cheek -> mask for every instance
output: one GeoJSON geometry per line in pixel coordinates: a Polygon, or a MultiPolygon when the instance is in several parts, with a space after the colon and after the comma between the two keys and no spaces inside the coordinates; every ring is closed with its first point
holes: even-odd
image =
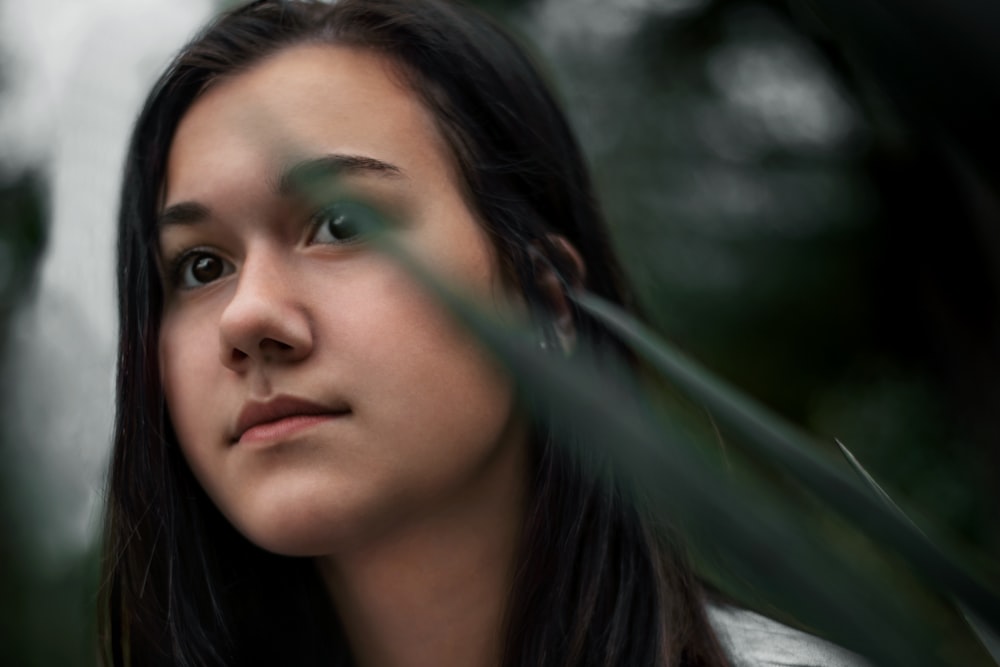
{"type": "Polygon", "coordinates": [[[464,422],[489,424],[508,412],[512,399],[512,383],[501,367],[475,339],[438,308],[419,313],[421,320],[409,319],[410,331],[399,330],[400,339],[386,348],[375,372],[387,379],[398,399],[387,405],[395,411],[393,416],[400,421],[408,420],[416,436],[424,430],[446,434],[458,423],[464,422]]]}
{"type": "Polygon", "coordinates": [[[216,403],[218,396],[211,389],[212,385],[210,375],[218,364],[216,347],[212,344],[218,339],[218,334],[213,335],[201,320],[167,315],[164,319],[161,328],[159,344],[159,361],[163,392],[171,423],[186,457],[191,458],[193,445],[200,436],[210,432],[208,419],[219,407],[216,403]]]}
{"type": "MultiPolygon", "coordinates": [[[[378,431],[377,442],[398,444],[381,450],[397,470],[424,470],[426,477],[408,476],[409,480],[442,490],[484,465],[509,438],[511,427],[517,420],[512,379],[496,360],[439,302],[401,270],[382,274],[390,277],[358,299],[358,311],[367,315],[354,321],[359,328],[342,345],[355,347],[353,377],[364,384],[358,403],[359,416],[378,431]]],[[[460,272],[465,282],[448,283],[450,287],[464,287],[477,306],[497,314],[508,306],[505,297],[494,295],[492,273],[486,260],[474,267],[483,275],[471,277],[468,271],[460,272]]]]}

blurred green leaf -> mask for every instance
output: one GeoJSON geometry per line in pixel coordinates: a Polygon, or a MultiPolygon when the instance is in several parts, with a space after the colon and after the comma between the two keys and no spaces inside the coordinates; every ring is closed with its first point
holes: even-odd
{"type": "MultiPolygon", "coordinates": [[[[877,664],[936,665],[948,664],[942,656],[946,632],[906,603],[907,596],[848,551],[829,544],[799,503],[767,493],[765,485],[747,486],[704,456],[699,444],[655,415],[651,404],[626,367],[581,347],[568,359],[541,351],[533,330],[485,315],[436,278],[386,235],[379,240],[383,247],[428,287],[437,298],[511,370],[530,409],[572,429],[574,453],[585,461],[610,460],[617,475],[629,482],[636,497],[648,503],[664,523],[677,524],[711,549],[734,578],[765,594],[773,603],[842,644],[871,657],[877,664]]],[[[864,500],[858,503],[868,510],[875,504],[842,476],[829,470],[830,464],[804,453],[805,466],[822,470],[811,474],[828,488],[848,488],[864,500]]],[[[595,297],[577,296],[590,313],[598,313],[606,304],[596,305],[595,297]]]]}
{"type": "Polygon", "coordinates": [[[802,482],[826,503],[885,547],[893,549],[940,589],[962,599],[982,618],[1000,619],[1000,597],[936,546],[925,539],[913,525],[879,503],[831,463],[817,454],[818,448],[811,439],[682,356],[634,318],[612,305],[592,295],[580,292],[575,299],[583,309],[607,325],[666,376],[683,392],[706,407],[718,421],[737,435],[767,462],[785,469],[802,482]]]}
{"type": "MultiPolygon", "coordinates": [[[[961,599],[956,598],[952,600],[973,632],[997,663],[1000,664],[1000,643],[994,629],[984,622],[973,612],[962,603],[961,599]]],[[[909,523],[919,530],[915,524],[892,499],[889,495],[868,472],[849,449],[837,439],[837,444],[848,462],[870,489],[889,509],[903,520],[909,523]]]]}

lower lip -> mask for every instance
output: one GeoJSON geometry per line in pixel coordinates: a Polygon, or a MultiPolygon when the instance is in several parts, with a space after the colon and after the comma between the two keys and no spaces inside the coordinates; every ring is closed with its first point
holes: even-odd
{"type": "Polygon", "coordinates": [[[259,424],[246,430],[238,440],[238,444],[263,444],[286,439],[299,432],[321,423],[327,422],[342,416],[333,414],[322,414],[320,415],[297,415],[284,418],[275,421],[259,424]]]}

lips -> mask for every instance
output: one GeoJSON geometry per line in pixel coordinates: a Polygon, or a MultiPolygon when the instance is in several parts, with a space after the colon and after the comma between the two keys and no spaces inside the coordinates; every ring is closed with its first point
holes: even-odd
{"type": "Polygon", "coordinates": [[[293,429],[297,426],[309,425],[325,418],[341,417],[350,413],[349,407],[345,404],[338,404],[333,406],[317,404],[300,398],[282,395],[265,402],[250,401],[241,410],[234,432],[233,443],[239,442],[249,430],[256,432],[293,429]]]}

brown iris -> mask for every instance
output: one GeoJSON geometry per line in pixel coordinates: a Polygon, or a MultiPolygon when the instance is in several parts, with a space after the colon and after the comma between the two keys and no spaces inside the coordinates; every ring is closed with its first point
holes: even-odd
{"type": "Polygon", "coordinates": [[[211,255],[200,255],[193,260],[191,267],[191,276],[199,283],[207,283],[216,280],[222,276],[224,269],[223,262],[218,258],[211,255]]]}

